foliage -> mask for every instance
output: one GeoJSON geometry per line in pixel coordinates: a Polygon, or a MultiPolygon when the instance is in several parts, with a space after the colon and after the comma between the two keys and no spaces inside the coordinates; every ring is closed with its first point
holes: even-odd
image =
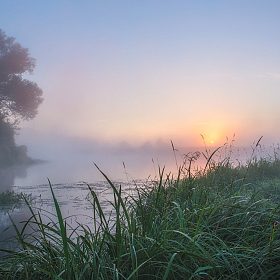
{"type": "Polygon", "coordinates": [[[17,164],[29,164],[33,163],[33,160],[29,157],[27,155],[27,148],[25,145],[17,146],[15,142],[14,135],[15,137],[15,129],[7,119],[6,121],[0,113],[0,167],[4,167],[17,164]]]}
{"type": "Polygon", "coordinates": [[[11,37],[7,37],[5,33],[0,28],[0,111],[3,116],[12,116],[27,120],[32,119],[36,116],[38,107],[42,102],[42,90],[33,82],[23,78],[22,76],[28,72],[32,73],[35,66],[35,60],[29,56],[29,52],[27,48],[23,48],[20,44],[15,42],[15,39],[11,37]]]}
{"type": "Polygon", "coordinates": [[[5,33],[0,29],[0,165],[9,165],[19,161],[18,153],[21,159],[24,155],[26,161],[30,160],[24,152],[25,147],[16,147],[15,140],[15,136],[17,125],[20,120],[29,120],[34,118],[37,114],[39,105],[43,102],[42,91],[35,82],[23,78],[23,75],[33,72],[35,65],[35,59],[30,57],[28,49],[24,48],[11,37],[7,37],[5,33]]]}
{"type": "MultiPolygon", "coordinates": [[[[50,213],[35,212],[27,201],[31,216],[20,231],[13,222],[18,245],[14,250],[0,249],[7,254],[0,261],[0,279],[280,279],[280,225],[279,200],[280,196],[279,159],[271,161],[259,161],[254,164],[235,167],[228,163],[211,163],[206,170],[182,176],[184,169],[180,167],[178,177],[174,178],[170,173],[164,180],[164,170],[159,170],[159,179],[148,183],[141,188],[136,186],[136,195],[124,197],[121,186],[117,187],[102,173],[114,191],[113,212],[109,215],[105,215],[93,188],[88,186],[92,199],[93,215],[92,213],[93,226],[83,225],[73,228],[67,224],[67,219],[63,218],[51,184],[50,187],[57,214],[51,218],[50,213]],[[254,178],[254,174],[261,174],[261,180],[254,178]]],[[[3,249],[6,242],[11,242],[15,238],[3,241],[3,249]]]]}

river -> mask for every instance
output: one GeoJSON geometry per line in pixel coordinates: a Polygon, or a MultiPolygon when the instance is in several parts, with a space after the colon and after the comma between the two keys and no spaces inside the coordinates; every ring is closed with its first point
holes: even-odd
{"type": "MultiPolygon", "coordinates": [[[[148,184],[159,177],[159,171],[164,168],[164,175],[171,174],[176,176],[179,166],[183,164],[186,155],[195,155],[196,148],[187,148],[175,152],[171,149],[163,152],[145,153],[107,154],[84,154],[72,156],[69,154],[61,156],[57,156],[56,160],[50,161],[40,164],[23,167],[17,167],[0,170],[0,184],[1,192],[7,189],[20,193],[32,196],[32,205],[36,211],[47,211],[50,213],[55,213],[55,208],[48,181],[48,178],[51,183],[56,197],[61,208],[62,214],[70,225],[75,226],[77,219],[84,224],[91,225],[92,209],[89,190],[87,184],[94,190],[98,197],[104,210],[108,216],[112,208],[110,202],[113,198],[112,190],[95,164],[102,170],[117,187],[122,186],[123,195],[129,194],[133,194],[135,190],[135,184],[139,187],[144,184],[148,184]]],[[[10,214],[16,223],[27,220],[31,215],[27,207],[22,206],[18,208],[9,209],[10,214]]],[[[0,233],[11,224],[7,211],[2,209],[0,212],[0,233]]],[[[202,154],[195,162],[192,168],[203,168],[207,162],[202,154]]],[[[231,157],[232,161],[240,160],[240,151],[231,157]]],[[[0,235],[0,240],[5,238],[9,232],[0,235]]],[[[221,153],[214,156],[221,158],[225,156],[221,153]]],[[[248,158],[247,153],[243,153],[242,158],[248,158]]]]}

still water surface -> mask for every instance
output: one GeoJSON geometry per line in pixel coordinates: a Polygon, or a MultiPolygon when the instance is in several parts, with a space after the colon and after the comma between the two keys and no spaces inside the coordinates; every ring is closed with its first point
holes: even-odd
{"type": "MultiPolygon", "coordinates": [[[[2,178],[0,182],[1,191],[6,189],[13,190],[18,193],[31,194],[33,198],[32,206],[37,210],[42,209],[51,213],[55,213],[55,209],[48,181],[49,179],[53,187],[54,192],[61,208],[62,214],[69,224],[75,226],[77,220],[84,224],[90,225],[93,211],[90,201],[90,195],[87,185],[88,183],[97,195],[105,212],[108,216],[112,208],[110,203],[113,199],[112,190],[101,173],[94,164],[94,161],[98,166],[118,188],[121,184],[124,195],[134,193],[136,183],[138,187],[159,178],[159,167],[164,170],[165,175],[171,173],[176,176],[178,166],[182,165],[184,160],[184,154],[193,153],[198,150],[195,148],[189,148],[175,154],[172,150],[166,152],[150,154],[151,153],[114,155],[83,155],[72,157],[62,157],[52,161],[27,167],[19,167],[12,169],[2,170],[0,174],[2,178]]],[[[27,207],[21,207],[17,209],[10,210],[11,215],[15,222],[26,220],[31,216],[27,207]]],[[[6,211],[0,211],[0,233],[5,228],[11,224],[6,211]]],[[[206,161],[202,154],[193,166],[193,170],[197,168],[204,168],[206,161]]],[[[3,235],[0,235],[0,239],[3,239],[3,235]]],[[[244,153],[243,158],[248,156],[244,153]]],[[[235,160],[234,155],[232,160],[235,160]]]]}
{"type": "MultiPolygon", "coordinates": [[[[103,155],[83,155],[72,157],[58,157],[58,159],[44,163],[25,167],[19,167],[1,170],[0,177],[1,177],[0,184],[1,192],[7,189],[33,196],[32,205],[36,211],[47,211],[50,213],[55,213],[55,209],[48,181],[49,178],[62,212],[63,217],[67,218],[67,222],[74,227],[77,220],[84,224],[90,225],[92,222],[91,218],[93,213],[90,193],[87,185],[88,183],[97,195],[106,214],[109,215],[112,210],[111,202],[113,198],[112,190],[107,182],[94,163],[102,170],[117,187],[122,186],[123,195],[133,194],[135,190],[135,184],[139,187],[148,182],[157,178],[159,173],[159,166],[166,168],[166,173],[172,172],[176,172],[176,163],[174,159],[174,153],[168,153],[158,154],[153,157],[149,154],[103,155]]],[[[23,221],[27,221],[31,215],[27,207],[21,206],[20,208],[10,209],[9,212],[16,223],[23,221]]],[[[0,233],[11,224],[7,211],[3,210],[0,213],[0,233]]],[[[1,240],[8,234],[0,235],[1,240]]]]}

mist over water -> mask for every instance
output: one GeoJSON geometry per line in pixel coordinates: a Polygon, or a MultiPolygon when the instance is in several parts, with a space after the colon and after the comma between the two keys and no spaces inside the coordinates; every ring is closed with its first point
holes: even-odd
{"type": "Polygon", "coordinates": [[[28,153],[30,157],[48,161],[43,164],[29,166],[27,170],[27,177],[21,177],[17,176],[13,185],[20,186],[47,184],[47,177],[53,184],[64,183],[70,183],[84,181],[93,182],[105,179],[94,165],[96,164],[111,180],[124,180],[129,181],[135,179],[141,179],[158,176],[158,167],[159,165],[162,169],[165,165],[168,172],[176,170],[176,163],[173,151],[170,143],[165,143],[161,141],[154,143],[147,142],[141,145],[133,146],[124,141],[119,143],[107,143],[90,139],[75,137],[64,136],[57,134],[48,134],[30,129],[23,129],[17,137],[17,144],[25,143],[28,147],[28,153]]]}
{"type": "Polygon", "coordinates": [[[171,160],[167,155],[160,155],[155,159],[153,164],[153,156],[145,155],[140,154],[127,155],[121,156],[122,155],[92,154],[86,155],[82,154],[78,154],[67,157],[59,157],[52,161],[28,167],[27,173],[27,177],[16,177],[14,185],[19,186],[38,185],[47,183],[47,179],[48,177],[53,184],[66,183],[71,183],[83,181],[91,183],[97,181],[104,180],[104,178],[95,165],[95,164],[112,180],[122,180],[143,179],[152,176],[154,178],[158,163],[159,162],[162,167],[167,163],[173,170],[171,160]]]}
{"type": "MultiPolygon", "coordinates": [[[[33,196],[32,206],[55,214],[55,210],[48,182],[48,178],[52,185],[63,215],[72,227],[78,221],[90,226],[92,211],[92,207],[88,199],[90,195],[87,185],[88,183],[97,195],[104,211],[109,214],[112,209],[110,202],[113,198],[112,190],[108,183],[95,165],[96,164],[117,187],[122,186],[122,195],[131,194],[135,191],[135,184],[140,187],[159,178],[159,172],[164,169],[164,178],[168,174],[172,174],[176,177],[179,168],[186,161],[187,168],[190,158],[200,151],[200,156],[192,164],[192,171],[204,168],[207,161],[204,155],[209,157],[217,147],[206,148],[200,147],[177,147],[173,150],[172,144],[159,141],[154,144],[147,142],[139,146],[132,146],[125,142],[117,144],[110,144],[76,138],[62,138],[50,136],[34,137],[28,132],[30,138],[24,138],[27,132],[23,131],[22,137],[18,137],[19,144],[26,140],[29,150],[29,156],[46,161],[39,164],[0,169],[0,191],[13,190],[17,193],[23,192],[24,194],[33,196]]],[[[250,159],[252,155],[252,148],[241,148],[225,145],[215,153],[212,159],[219,162],[230,155],[230,161],[236,164],[250,159]]],[[[26,206],[22,206],[20,210],[15,208],[11,215],[16,221],[20,221],[24,218],[28,219],[30,215],[26,206]]],[[[1,211],[0,216],[0,221],[4,226],[0,227],[0,231],[11,224],[5,211],[1,211]]],[[[274,152],[271,149],[265,152],[257,151],[259,156],[274,152]]],[[[0,239],[5,237],[1,235],[0,239]]]]}
{"type": "MultiPolygon", "coordinates": [[[[51,134],[29,128],[25,128],[20,131],[16,140],[19,145],[26,144],[28,148],[28,154],[31,158],[42,160],[43,163],[25,166],[17,166],[10,168],[5,168],[0,170],[1,181],[0,186],[1,191],[8,189],[12,190],[14,185],[24,192],[24,187],[35,187],[41,185],[48,185],[48,178],[52,184],[73,184],[81,182],[93,183],[106,180],[97,168],[100,168],[112,181],[119,180],[126,182],[141,179],[155,179],[159,177],[159,170],[164,169],[164,175],[171,173],[176,176],[179,167],[183,165],[186,160],[186,167],[190,159],[197,151],[200,152],[200,156],[192,162],[192,170],[204,168],[207,161],[205,157],[209,157],[214,152],[217,147],[213,146],[209,147],[180,147],[174,142],[173,148],[171,141],[169,143],[159,140],[156,142],[146,142],[140,145],[133,145],[124,141],[119,143],[113,142],[109,143],[80,137],[70,137],[66,135],[55,133],[51,134]]],[[[241,162],[245,163],[252,155],[252,147],[246,148],[240,148],[233,143],[228,141],[228,143],[221,147],[215,154],[212,159],[216,161],[220,161],[229,156],[232,163],[236,163],[241,162]]],[[[257,151],[260,156],[265,156],[273,153],[273,148],[271,145],[269,149],[264,148],[257,151]]]]}
{"type": "MultiPolygon", "coordinates": [[[[29,155],[34,158],[45,160],[45,162],[28,166],[15,167],[8,169],[2,170],[3,179],[1,185],[2,190],[13,186],[22,187],[29,186],[48,185],[48,178],[52,184],[72,184],[80,182],[92,183],[106,180],[95,165],[96,164],[112,181],[119,180],[126,182],[141,179],[155,179],[159,177],[159,170],[164,170],[165,175],[171,173],[176,176],[179,167],[183,165],[185,161],[187,167],[190,158],[196,151],[200,152],[200,156],[192,162],[192,170],[204,168],[207,161],[204,156],[210,156],[217,147],[212,147],[206,152],[205,148],[199,147],[175,147],[175,152],[171,144],[160,142],[153,144],[147,142],[140,146],[134,147],[125,142],[115,145],[92,143],[79,139],[58,139],[57,142],[50,142],[48,139],[29,146],[29,155]]],[[[213,156],[213,160],[218,161],[230,156],[232,162],[244,162],[250,158],[251,149],[233,147],[230,155],[229,147],[224,146],[213,156]]]]}
{"type": "MultiPolygon", "coordinates": [[[[204,169],[208,158],[220,146],[224,146],[216,152],[212,159],[219,162],[228,157],[233,164],[244,163],[252,158],[252,145],[264,134],[257,156],[273,155],[274,147],[270,144],[279,142],[280,64],[279,1],[255,1],[253,6],[249,1],[218,1],[204,1],[203,5],[197,1],[145,1],[111,1],[109,6],[107,1],[24,1],[12,0],[1,3],[0,17],[1,29],[30,51],[30,56],[36,58],[36,68],[32,76],[26,73],[22,77],[37,84],[43,91],[44,102],[38,108],[36,118],[18,123],[20,130],[15,139],[16,145],[28,148],[27,155],[41,163],[0,168],[0,193],[7,190],[25,194],[30,198],[32,208],[45,219],[56,212],[48,180],[51,184],[64,219],[73,228],[78,222],[91,227],[93,213],[90,186],[97,196],[105,215],[115,213],[110,203],[114,198],[112,188],[98,169],[102,170],[121,192],[122,197],[135,194],[135,186],[141,187],[153,184],[163,170],[164,179],[168,176],[176,178],[180,167],[185,164],[188,168],[191,157],[201,155],[192,161],[191,172],[204,169]],[[234,145],[228,140],[233,134],[234,145]]],[[[18,205],[0,207],[0,241],[16,234],[7,211],[20,230],[32,215],[25,202],[18,205]]],[[[14,56],[13,63],[18,59],[14,56]]]]}
{"type": "Polygon", "coordinates": [[[182,165],[184,158],[184,154],[197,151],[200,148],[181,148],[174,152],[170,143],[159,142],[154,144],[147,142],[140,146],[134,147],[124,142],[115,145],[103,144],[82,139],[64,138],[49,138],[34,136],[26,139],[24,131],[18,138],[18,142],[23,143],[27,143],[29,156],[36,159],[45,160],[45,162],[38,164],[8,168],[2,171],[2,175],[8,175],[4,181],[3,179],[1,189],[16,186],[22,187],[27,186],[35,186],[48,184],[48,178],[52,184],[59,184],[83,182],[91,183],[105,179],[98,169],[95,164],[112,180],[121,180],[126,182],[141,179],[156,178],[159,174],[159,169],[165,168],[165,173],[176,173],[178,166],[182,165]]]}

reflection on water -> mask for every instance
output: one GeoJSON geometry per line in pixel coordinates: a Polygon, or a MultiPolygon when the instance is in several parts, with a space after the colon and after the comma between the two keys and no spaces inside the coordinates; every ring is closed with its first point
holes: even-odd
{"type": "MultiPolygon", "coordinates": [[[[61,208],[62,214],[69,224],[74,227],[77,220],[82,223],[88,225],[92,224],[93,209],[89,199],[89,190],[85,182],[89,184],[97,195],[105,213],[109,215],[112,208],[110,202],[113,198],[112,190],[100,172],[94,165],[94,161],[100,168],[117,186],[122,185],[123,194],[133,192],[136,183],[141,185],[142,181],[135,179],[142,178],[155,177],[158,173],[157,165],[170,165],[167,169],[171,169],[176,167],[172,153],[152,157],[150,154],[134,155],[112,155],[106,154],[101,156],[91,155],[82,155],[73,157],[69,156],[45,163],[26,167],[19,167],[8,169],[2,169],[0,178],[1,186],[1,192],[7,189],[13,190],[17,193],[31,194],[35,198],[32,205],[44,215],[46,210],[50,213],[55,213],[55,208],[48,183],[48,177],[52,185],[56,197],[61,208]]],[[[16,222],[29,219],[31,215],[26,207],[22,207],[11,212],[16,222]]],[[[1,211],[0,216],[0,233],[6,226],[11,224],[5,211],[1,211]]],[[[1,234],[0,239],[4,239],[5,235],[1,234]]]]}
{"type": "Polygon", "coordinates": [[[133,155],[119,155],[115,156],[109,155],[98,156],[94,155],[82,155],[71,158],[61,158],[39,165],[34,165],[28,168],[27,176],[25,178],[16,177],[14,183],[15,186],[27,186],[47,184],[49,178],[52,184],[69,184],[84,181],[91,183],[105,179],[95,166],[95,163],[111,180],[124,180],[129,181],[133,179],[144,179],[150,177],[154,177],[158,175],[158,164],[162,167],[166,166],[166,170],[174,172],[176,168],[176,166],[173,153],[168,154],[164,154],[152,156],[147,154],[133,155]]]}
{"type": "MultiPolygon", "coordinates": [[[[73,223],[74,216],[91,216],[92,212],[92,207],[91,203],[92,199],[87,184],[81,182],[73,184],[62,184],[52,185],[53,190],[60,207],[63,216],[68,219],[73,218],[69,223],[73,223]]],[[[51,213],[55,213],[55,206],[51,195],[51,191],[49,185],[39,185],[41,186],[29,187],[24,187],[24,193],[33,195],[34,199],[32,204],[35,209],[40,210],[44,210],[51,213]]],[[[110,202],[113,200],[113,192],[107,181],[101,181],[89,184],[89,185],[96,194],[105,213],[109,214],[112,209],[110,202]]],[[[114,184],[117,187],[121,185],[123,195],[133,195],[135,190],[135,186],[140,186],[145,182],[143,181],[139,180],[132,183],[128,183],[119,181],[115,181],[114,184]]],[[[14,191],[18,192],[22,188],[14,187],[14,191]]]]}
{"type": "MultiPolygon", "coordinates": [[[[32,194],[34,201],[33,205],[37,211],[46,214],[45,210],[51,213],[55,213],[55,208],[48,183],[48,178],[50,179],[63,216],[71,226],[75,227],[77,220],[81,223],[90,226],[92,223],[93,208],[89,200],[89,190],[85,182],[89,183],[93,190],[97,194],[105,213],[109,215],[112,208],[110,203],[113,199],[113,195],[112,190],[102,175],[94,165],[94,161],[106,175],[112,180],[119,180],[114,182],[116,186],[122,185],[123,193],[133,194],[136,185],[141,186],[147,179],[152,180],[158,177],[159,171],[159,167],[165,167],[165,174],[174,173],[175,176],[179,166],[182,165],[188,153],[189,157],[198,150],[189,148],[184,151],[174,153],[172,150],[168,153],[156,154],[152,155],[148,153],[138,154],[127,154],[120,156],[104,155],[98,157],[90,155],[85,155],[71,159],[70,157],[43,164],[34,165],[25,167],[17,167],[9,169],[0,169],[0,190],[1,192],[7,189],[12,190],[18,193],[32,194]]],[[[13,219],[17,222],[27,220],[31,215],[26,207],[22,207],[11,212],[13,219]]],[[[0,216],[0,233],[9,225],[11,224],[5,211],[1,211],[0,216]]],[[[201,155],[192,166],[193,170],[197,168],[203,168],[206,163],[205,157],[201,155]]],[[[10,232],[7,231],[0,235],[0,241],[10,232]]],[[[239,151],[238,159],[240,162],[242,158],[239,151]]],[[[218,152],[217,157],[222,156],[218,152]]],[[[232,160],[237,159],[233,155],[232,160]]]]}
{"type": "MultiPolygon", "coordinates": [[[[79,223],[86,225],[93,230],[93,208],[91,204],[93,200],[87,184],[80,182],[81,183],[69,184],[58,184],[52,185],[56,198],[59,204],[62,215],[66,220],[67,224],[72,228],[76,228],[79,223]]],[[[25,187],[14,187],[14,192],[19,192],[23,191],[26,194],[32,194],[33,198],[32,203],[32,207],[35,214],[39,212],[45,224],[51,221],[57,222],[56,211],[49,184],[42,185],[25,187]]],[[[114,210],[110,201],[113,201],[113,192],[107,181],[102,181],[89,184],[91,189],[95,192],[99,200],[104,213],[107,217],[114,216],[114,210]]],[[[9,237],[16,235],[8,214],[7,211],[2,209],[0,212],[0,241],[4,240],[9,237]]],[[[12,218],[21,231],[25,222],[32,216],[27,206],[24,205],[19,208],[10,209],[8,210],[12,218]]],[[[135,186],[140,187],[146,182],[140,180],[130,183],[119,181],[115,181],[114,184],[117,187],[122,186],[122,192],[123,196],[131,195],[135,195],[135,186]]],[[[15,245],[10,242],[5,244],[5,249],[10,249],[15,245]]],[[[24,233],[28,233],[29,228],[27,227],[24,233]]]]}
{"type": "MultiPolygon", "coordinates": [[[[30,217],[31,216],[29,211],[26,207],[22,207],[20,208],[15,208],[6,210],[2,209],[0,211],[0,241],[6,240],[6,239],[16,235],[16,231],[12,225],[11,220],[9,216],[10,215],[12,219],[16,225],[19,231],[21,231],[24,225],[23,221],[27,221],[30,217]],[[9,211],[9,215],[8,214],[9,211]]],[[[16,244],[15,240],[11,239],[9,242],[5,242],[3,246],[1,243],[1,248],[4,249],[10,250],[14,248],[16,244]]],[[[0,257],[4,255],[4,253],[0,252],[0,257]]]]}
{"type": "Polygon", "coordinates": [[[6,190],[11,190],[16,178],[26,178],[27,176],[27,172],[28,166],[15,166],[17,167],[12,167],[0,168],[0,192],[2,192],[6,190]]]}

